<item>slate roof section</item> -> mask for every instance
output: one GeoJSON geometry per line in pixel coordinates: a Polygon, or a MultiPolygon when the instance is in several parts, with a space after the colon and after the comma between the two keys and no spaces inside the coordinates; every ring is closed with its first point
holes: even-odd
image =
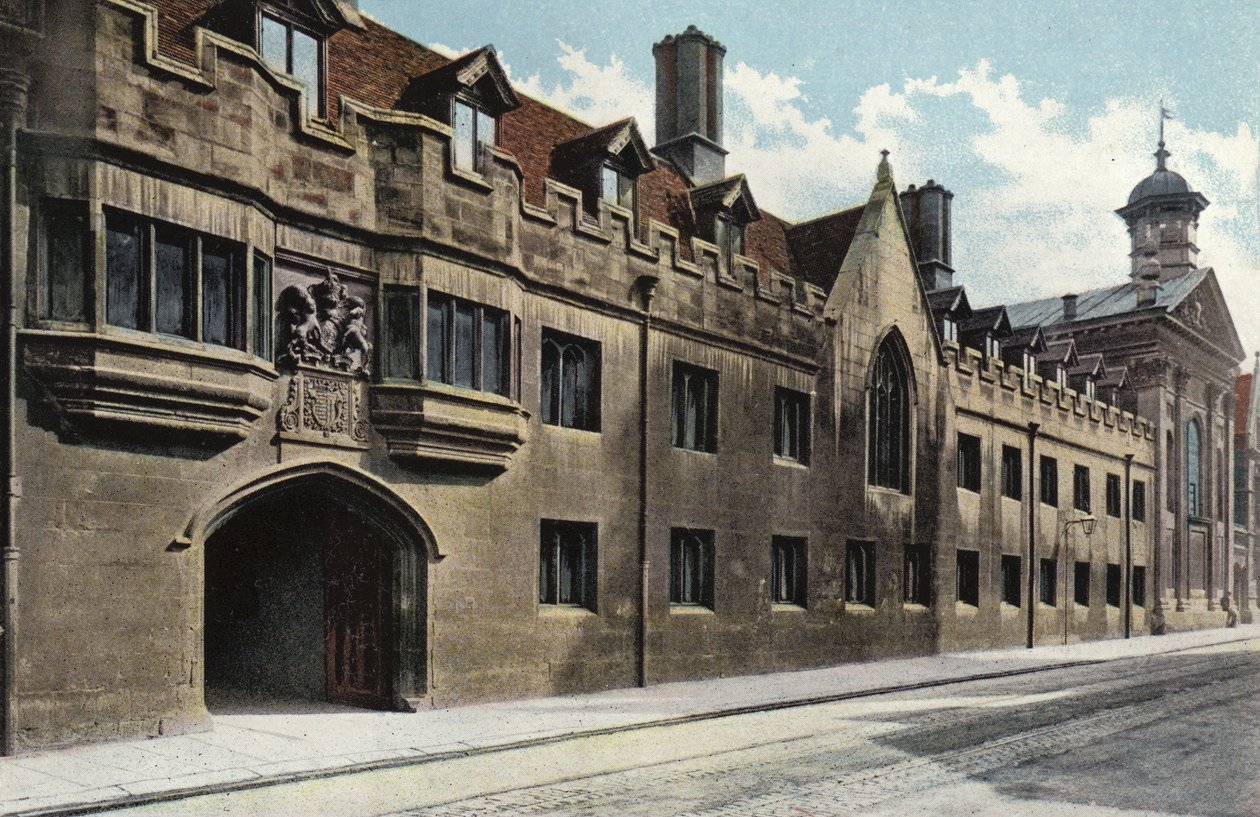
{"type": "Polygon", "coordinates": [[[938,316],[943,313],[954,313],[956,317],[969,317],[972,312],[964,287],[960,285],[952,287],[928,292],[927,296],[929,307],[933,314],[938,316]]]}
{"type": "Polygon", "coordinates": [[[787,251],[794,264],[793,272],[799,277],[828,291],[838,275],[844,259],[856,233],[865,205],[861,205],[787,227],[787,251]]]}
{"type": "MultiPolygon", "coordinates": [[[[1076,323],[1115,316],[1137,311],[1136,302],[1138,285],[1131,281],[1123,284],[1086,291],[1078,294],[1076,323]]],[[[1005,305],[1012,326],[1017,328],[1031,325],[1050,326],[1067,323],[1063,320],[1063,305],[1061,296],[1005,305]]],[[[1171,311],[1211,272],[1210,268],[1201,268],[1180,276],[1161,282],[1154,305],[1143,309],[1171,311]]]]}

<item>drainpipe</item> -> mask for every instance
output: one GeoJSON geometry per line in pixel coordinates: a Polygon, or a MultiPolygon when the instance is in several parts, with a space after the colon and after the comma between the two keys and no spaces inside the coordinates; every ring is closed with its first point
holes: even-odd
{"type": "Polygon", "coordinates": [[[1131,638],[1132,616],[1132,602],[1131,597],[1132,575],[1132,552],[1131,471],[1134,458],[1134,454],[1130,453],[1125,455],[1125,501],[1124,505],[1125,523],[1125,552],[1123,580],[1124,584],[1123,594],[1124,614],[1124,638],[1131,638]]]}
{"type": "Polygon", "coordinates": [[[1032,649],[1034,645],[1034,618],[1036,602],[1036,518],[1039,508],[1039,497],[1036,492],[1036,481],[1035,447],[1039,424],[1031,421],[1028,425],[1028,459],[1029,463],[1028,496],[1028,524],[1027,593],[1026,597],[1027,615],[1027,648],[1032,649]]]}
{"type": "Polygon", "coordinates": [[[640,275],[635,283],[641,297],[643,310],[640,335],[639,376],[639,518],[638,522],[639,554],[639,603],[636,639],[636,673],[638,686],[643,687],[648,685],[648,662],[647,657],[648,639],[649,583],[650,563],[648,549],[648,465],[649,423],[648,418],[649,396],[649,345],[651,326],[651,304],[660,279],[655,275],[640,275]]]}
{"type": "Polygon", "coordinates": [[[0,279],[5,282],[3,288],[4,353],[3,372],[5,408],[3,442],[3,460],[0,470],[5,480],[4,523],[4,539],[0,567],[2,571],[3,603],[0,607],[0,629],[3,640],[3,693],[0,697],[0,752],[11,756],[15,748],[16,649],[19,551],[16,535],[16,506],[19,493],[16,463],[16,405],[18,292],[15,217],[17,182],[17,130],[24,119],[28,79],[23,73],[0,68],[0,143],[4,156],[4,168],[0,179],[0,279]]]}

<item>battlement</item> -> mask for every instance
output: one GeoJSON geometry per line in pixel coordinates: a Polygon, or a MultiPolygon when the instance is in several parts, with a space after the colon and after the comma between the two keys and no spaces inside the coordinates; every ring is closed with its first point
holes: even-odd
{"type": "MultiPolygon", "coordinates": [[[[167,83],[149,89],[106,91],[120,98],[100,102],[114,118],[115,132],[98,122],[96,136],[123,145],[150,142],[151,156],[246,188],[255,205],[269,212],[284,211],[315,223],[333,223],[395,248],[400,241],[470,259],[476,266],[581,291],[581,295],[606,300],[610,309],[635,308],[630,285],[645,274],[685,290],[714,316],[679,315],[680,322],[716,325],[775,348],[778,335],[792,336],[795,352],[806,354],[817,343],[826,291],[750,255],[734,254],[727,260],[717,245],[648,214],[639,220],[628,209],[603,201],[590,202],[591,193],[551,177],[543,178],[541,203],[527,195],[528,180],[520,159],[500,147],[482,145],[478,172],[456,167],[452,127],[425,114],[381,107],[344,95],[328,106],[334,117],[325,121],[307,117],[304,85],[271,69],[254,48],[203,27],[195,28],[193,63],[184,63],[161,51],[156,8],[136,0],[105,0],[104,9],[132,17],[135,61],[161,79],[176,79],[184,95],[167,83]],[[126,133],[117,120],[140,114],[134,98],[161,94],[162,123],[137,122],[138,135],[126,133]],[[228,133],[212,150],[203,169],[196,164],[206,154],[197,143],[217,133],[225,118],[252,132],[243,138],[228,133]],[[230,84],[252,93],[221,93],[230,84]],[[585,271],[572,275],[575,260],[585,271]]],[[[108,56],[116,58],[122,50],[110,46],[108,56]]]]}
{"type": "MultiPolygon", "coordinates": [[[[944,361],[950,372],[956,400],[961,406],[976,402],[987,402],[995,418],[1008,411],[1019,418],[1075,424],[1074,428],[1092,427],[1100,432],[1126,436],[1153,443],[1156,438],[1154,425],[1148,420],[1117,408],[1034,373],[1028,373],[1018,366],[1008,365],[999,359],[987,358],[978,350],[948,341],[944,343],[944,361]],[[977,387],[988,387],[988,393],[976,399],[977,387]]],[[[970,405],[973,410],[980,410],[980,406],[970,405]]]]}

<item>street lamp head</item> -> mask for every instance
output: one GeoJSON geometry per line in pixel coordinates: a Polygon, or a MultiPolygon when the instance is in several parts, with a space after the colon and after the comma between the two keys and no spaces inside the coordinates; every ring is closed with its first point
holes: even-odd
{"type": "Polygon", "coordinates": [[[1096,522],[1096,518],[1092,516],[1088,516],[1081,519],[1082,527],[1086,536],[1091,536],[1094,531],[1096,522]]]}

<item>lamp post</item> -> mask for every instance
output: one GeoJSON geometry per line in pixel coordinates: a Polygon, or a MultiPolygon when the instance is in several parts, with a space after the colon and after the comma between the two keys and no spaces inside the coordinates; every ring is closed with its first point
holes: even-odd
{"type": "MultiPolygon", "coordinates": [[[[1063,642],[1065,646],[1068,642],[1069,622],[1070,618],[1068,588],[1068,577],[1070,569],[1074,570],[1073,559],[1072,540],[1069,535],[1071,527],[1079,524],[1087,537],[1092,536],[1097,519],[1092,515],[1088,515],[1066,521],[1063,528],[1063,533],[1066,551],[1065,556],[1063,595],[1063,615],[1064,629],[1063,642]]],[[[1075,596],[1073,595],[1071,604],[1075,605],[1075,596]]]]}

